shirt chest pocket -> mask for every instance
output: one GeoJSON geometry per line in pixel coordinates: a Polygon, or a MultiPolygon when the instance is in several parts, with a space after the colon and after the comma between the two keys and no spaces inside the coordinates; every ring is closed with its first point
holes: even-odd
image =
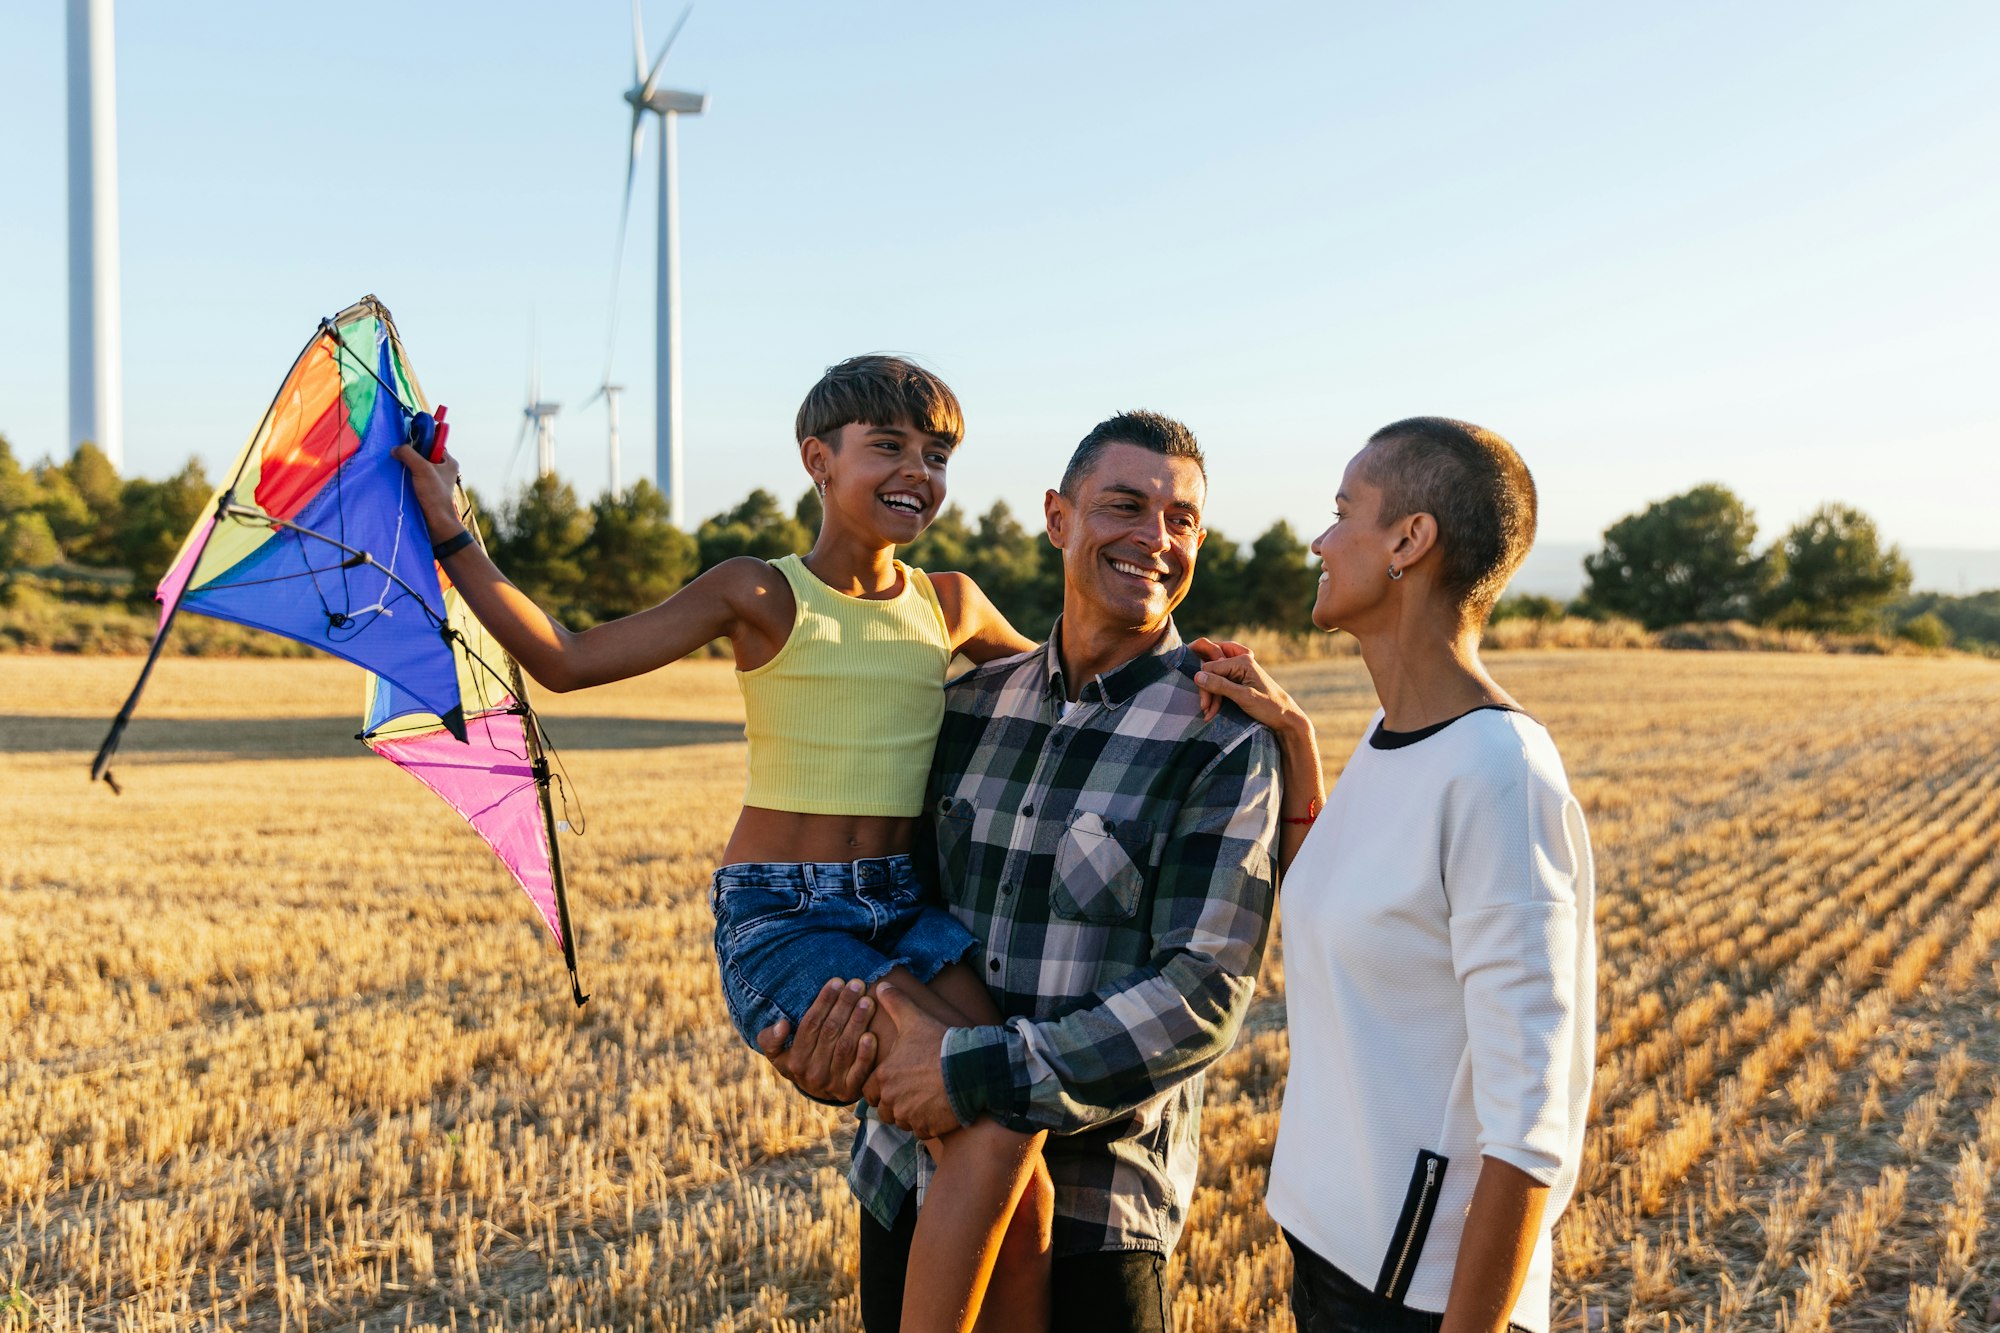
{"type": "Polygon", "coordinates": [[[938,803],[934,824],[939,864],[941,897],[947,902],[961,901],[968,897],[967,889],[973,845],[973,834],[977,809],[970,800],[946,797],[938,803]]]}
{"type": "Polygon", "coordinates": [[[1054,881],[1051,892],[1051,908],[1055,917],[1108,925],[1132,919],[1139,905],[1150,861],[1153,826],[1147,821],[1115,817],[1091,810],[1076,810],[1069,816],[1056,852],[1054,881]]]}

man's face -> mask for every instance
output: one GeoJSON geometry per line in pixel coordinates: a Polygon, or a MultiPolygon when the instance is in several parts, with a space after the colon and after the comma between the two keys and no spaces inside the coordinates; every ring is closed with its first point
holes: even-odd
{"type": "Polygon", "coordinates": [[[1097,628],[1151,632],[1161,628],[1191,586],[1198,551],[1206,535],[1201,516],[1206,484],[1195,460],[1161,455],[1135,445],[1114,443],[1104,448],[1091,472],[1076,483],[1074,496],[1051,490],[1044,501],[1050,538],[1063,552],[1065,579],[1064,614],[1069,623],[1097,628]]]}

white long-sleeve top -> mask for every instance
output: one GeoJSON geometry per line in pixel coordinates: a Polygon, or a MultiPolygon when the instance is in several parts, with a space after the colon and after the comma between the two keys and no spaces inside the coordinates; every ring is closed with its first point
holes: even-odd
{"type": "Polygon", "coordinates": [[[1422,1310],[1443,1312],[1482,1156],[1507,1162],[1551,1189],[1514,1323],[1544,1333],[1549,1321],[1553,1225],[1574,1189],[1581,1153],[1595,1045],[1594,877],[1587,829],[1546,729],[1520,712],[1474,711],[1400,748],[1375,748],[1378,711],[1282,882],[1281,919],[1291,1062],[1266,1204],[1280,1226],[1355,1280],[1422,1310]]]}

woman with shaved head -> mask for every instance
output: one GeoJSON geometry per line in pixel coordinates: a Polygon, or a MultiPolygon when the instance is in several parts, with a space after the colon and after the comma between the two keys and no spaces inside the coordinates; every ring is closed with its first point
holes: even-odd
{"type": "Polygon", "coordinates": [[[1514,448],[1489,430],[1443,418],[1414,418],[1383,428],[1345,467],[1331,524],[1312,545],[1324,566],[1312,614],[1316,626],[1354,636],[1381,704],[1321,808],[1321,770],[1312,725],[1288,694],[1238,645],[1222,645],[1197,682],[1236,703],[1283,737],[1287,808],[1308,810],[1284,829],[1282,905],[1291,1066],[1266,1203],[1294,1251],[1293,1307],[1301,1331],[1548,1329],[1553,1225],[1577,1181],[1594,1054],[1593,866],[1585,823],[1549,734],[1487,673],[1477,650],[1487,615],[1534,540],[1536,500],[1532,479],[1514,448]]]}

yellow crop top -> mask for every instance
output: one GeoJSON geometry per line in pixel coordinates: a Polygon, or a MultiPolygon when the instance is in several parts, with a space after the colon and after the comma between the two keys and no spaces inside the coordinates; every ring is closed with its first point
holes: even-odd
{"type": "Polygon", "coordinates": [[[826,586],[793,554],[772,562],[792,587],[797,609],[790,635],[771,662],[737,674],[745,705],[750,767],[744,805],[801,813],[909,817],[919,814],[943,709],[943,684],[952,653],[944,615],[925,573],[896,562],[903,584],[896,596],[881,601],[851,597],[826,586]]]}

